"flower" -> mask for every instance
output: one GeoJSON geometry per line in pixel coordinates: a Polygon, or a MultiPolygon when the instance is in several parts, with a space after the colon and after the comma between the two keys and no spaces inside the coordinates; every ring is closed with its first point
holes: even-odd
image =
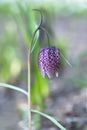
{"type": "Polygon", "coordinates": [[[38,65],[42,75],[44,78],[46,75],[50,78],[52,78],[55,74],[57,78],[58,77],[58,73],[60,65],[60,53],[59,49],[54,46],[48,46],[50,47],[45,47],[41,48],[39,53],[38,56],[38,65]]]}

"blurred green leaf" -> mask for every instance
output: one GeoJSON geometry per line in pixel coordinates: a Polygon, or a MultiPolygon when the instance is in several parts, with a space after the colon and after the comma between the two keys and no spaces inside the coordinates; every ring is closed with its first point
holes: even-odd
{"type": "Polygon", "coordinates": [[[52,117],[46,114],[36,110],[34,110],[32,108],[31,112],[39,114],[44,117],[48,119],[54,123],[59,129],[60,127],[60,130],[66,130],[61,124],[52,117]]]}
{"type": "Polygon", "coordinates": [[[14,90],[15,90],[24,94],[27,96],[28,96],[28,93],[24,90],[20,88],[13,85],[2,83],[0,83],[0,87],[3,87],[8,88],[14,90]]]}

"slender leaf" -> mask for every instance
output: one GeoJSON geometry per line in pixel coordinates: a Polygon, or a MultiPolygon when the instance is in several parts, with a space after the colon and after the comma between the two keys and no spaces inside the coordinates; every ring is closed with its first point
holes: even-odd
{"type": "Polygon", "coordinates": [[[61,55],[67,64],[71,67],[72,67],[71,63],[66,59],[62,53],[61,54],[61,55]]]}
{"type": "Polygon", "coordinates": [[[0,83],[0,87],[3,87],[15,90],[20,92],[26,95],[27,97],[28,95],[28,93],[24,90],[18,87],[4,83],[0,83]]]}
{"type": "MultiPolygon", "coordinates": [[[[52,117],[46,114],[36,110],[31,109],[31,112],[36,113],[42,116],[43,116],[53,122],[56,126],[62,130],[66,130],[63,126],[52,117]]],[[[25,90],[21,89],[18,87],[4,83],[0,83],[0,87],[3,87],[15,90],[20,92],[26,95],[27,97],[28,95],[28,94],[25,90]]]]}
{"type": "Polygon", "coordinates": [[[59,129],[60,127],[60,130],[66,130],[61,124],[52,117],[46,114],[36,110],[34,110],[32,108],[31,112],[39,114],[44,117],[48,119],[54,123],[59,129]]]}
{"type": "Polygon", "coordinates": [[[39,37],[39,29],[36,33],[33,43],[33,45],[31,49],[31,53],[32,53],[35,47],[39,37]]]}

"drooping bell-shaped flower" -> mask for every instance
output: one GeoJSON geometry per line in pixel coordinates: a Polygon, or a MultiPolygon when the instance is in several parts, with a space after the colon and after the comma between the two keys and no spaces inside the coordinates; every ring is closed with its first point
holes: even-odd
{"type": "Polygon", "coordinates": [[[60,65],[60,53],[59,49],[54,46],[48,46],[50,47],[45,47],[41,48],[39,53],[38,56],[38,65],[42,75],[44,78],[46,75],[50,78],[52,78],[55,74],[58,78],[58,73],[60,65]]]}

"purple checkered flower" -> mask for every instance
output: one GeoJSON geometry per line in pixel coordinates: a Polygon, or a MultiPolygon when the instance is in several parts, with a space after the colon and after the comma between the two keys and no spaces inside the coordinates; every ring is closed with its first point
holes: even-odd
{"type": "Polygon", "coordinates": [[[42,48],[41,49],[38,55],[38,65],[42,75],[44,78],[46,75],[50,78],[52,78],[55,74],[58,78],[58,73],[60,65],[60,53],[59,49],[53,46],[51,46],[42,48]]]}

